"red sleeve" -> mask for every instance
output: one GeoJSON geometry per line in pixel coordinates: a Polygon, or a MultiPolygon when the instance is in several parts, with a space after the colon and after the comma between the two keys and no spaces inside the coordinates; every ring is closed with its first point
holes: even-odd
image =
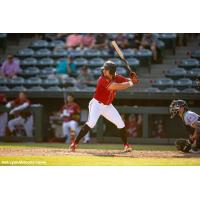
{"type": "Polygon", "coordinates": [[[127,80],[129,79],[121,75],[116,75],[115,78],[117,83],[121,83],[129,81],[127,80]]]}
{"type": "Polygon", "coordinates": [[[105,87],[103,88],[107,88],[110,84],[111,82],[107,80],[106,79],[106,78],[102,77],[104,76],[101,76],[98,81],[97,85],[100,86],[105,87]]]}

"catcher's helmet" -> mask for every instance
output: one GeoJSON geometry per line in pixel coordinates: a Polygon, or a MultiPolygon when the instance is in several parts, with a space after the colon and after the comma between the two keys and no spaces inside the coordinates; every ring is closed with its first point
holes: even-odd
{"type": "Polygon", "coordinates": [[[188,111],[188,106],[186,102],[183,100],[173,100],[170,105],[169,107],[170,117],[170,118],[174,118],[177,114],[180,108],[184,107],[186,111],[187,109],[188,111]]]}
{"type": "Polygon", "coordinates": [[[107,60],[101,68],[103,71],[103,69],[108,70],[109,70],[110,74],[114,75],[116,72],[116,64],[112,61],[108,60],[108,62],[107,60]]]}

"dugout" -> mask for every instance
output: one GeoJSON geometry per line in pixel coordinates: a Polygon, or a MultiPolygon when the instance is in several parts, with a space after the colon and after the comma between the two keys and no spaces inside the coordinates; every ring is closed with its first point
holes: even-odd
{"type": "MultiPolygon", "coordinates": [[[[174,138],[187,136],[185,129],[182,122],[178,119],[172,120],[169,119],[168,111],[168,107],[170,103],[173,99],[183,99],[187,101],[190,109],[200,114],[200,100],[200,96],[197,92],[197,94],[180,93],[182,94],[162,93],[119,92],[116,99],[113,103],[119,111],[121,113],[130,114],[132,113],[137,114],[141,114],[143,122],[141,128],[142,132],[140,136],[135,138],[130,138],[131,143],[165,144],[171,144],[174,142],[174,138]],[[165,131],[167,132],[167,136],[163,138],[158,138],[152,137],[151,133],[153,128],[152,119],[162,115],[165,125],[165,131]]],[[[63,103],[63,92],[48,92],[35,92],[27,93],[33,104],[40,104],[37,106],[31,106],[31,110],[33,111],[35,116],[35,138],[32,139],[32,141],[41,142],[47,141],[48,136],[49,118],[50,114],[55,111],[59,110],[59,109],[63,103]]],[[[116,128],[106,122],[101,118],[100,118],[92,134],[93,138],[93,142],[116,143],[120,142],[117,132],[116,128]],[[105,125],[110,127],[106,130],[105,125]]],[[[82,110],[87,114],[87,107],[89,102],[92,97],[93,93],[89,92],[82,92],[73,92],[76,98],[76,102],[80,105],[82,110]]],[[[11,93],[7,93],[8,100],[15,98],[18,94],[14,92],[11,93]]]]}

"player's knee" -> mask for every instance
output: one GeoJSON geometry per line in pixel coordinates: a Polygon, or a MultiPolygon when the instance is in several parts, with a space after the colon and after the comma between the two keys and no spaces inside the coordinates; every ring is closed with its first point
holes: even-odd
{"type": "Polygon", "coordinates": [[[86,122],[86,125],[91,129],[93,129],[96,124],[97,123],[91,122],[86,122]]]}
{"type": "Polygon", "coordinates": [[[122,120],[121,122],[117,124],[117,128],[119,129],[123,129],[125,126],[125,124],[122,120]]]}

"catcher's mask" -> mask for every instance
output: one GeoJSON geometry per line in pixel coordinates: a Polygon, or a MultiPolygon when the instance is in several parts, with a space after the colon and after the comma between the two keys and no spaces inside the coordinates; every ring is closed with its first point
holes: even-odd
{"type": "Polygon", "coordinates": [[[104,69],[109,71],[111,75],[115,75],[116,71],[116,66],[114,62],[109,60],[108,61],[107,60],[101,68],[101,70],[105,70],[104,69]]]}
{"type": "Polygon", "coordinates": [[[180,108],[184,107],[185,110],[188,110],[188,106],[186,102],[183,100],[173,100],[170,105],[169,107],[170,117],[171,119],[175,117],[178,113],[180,109],[180,108]]]}

